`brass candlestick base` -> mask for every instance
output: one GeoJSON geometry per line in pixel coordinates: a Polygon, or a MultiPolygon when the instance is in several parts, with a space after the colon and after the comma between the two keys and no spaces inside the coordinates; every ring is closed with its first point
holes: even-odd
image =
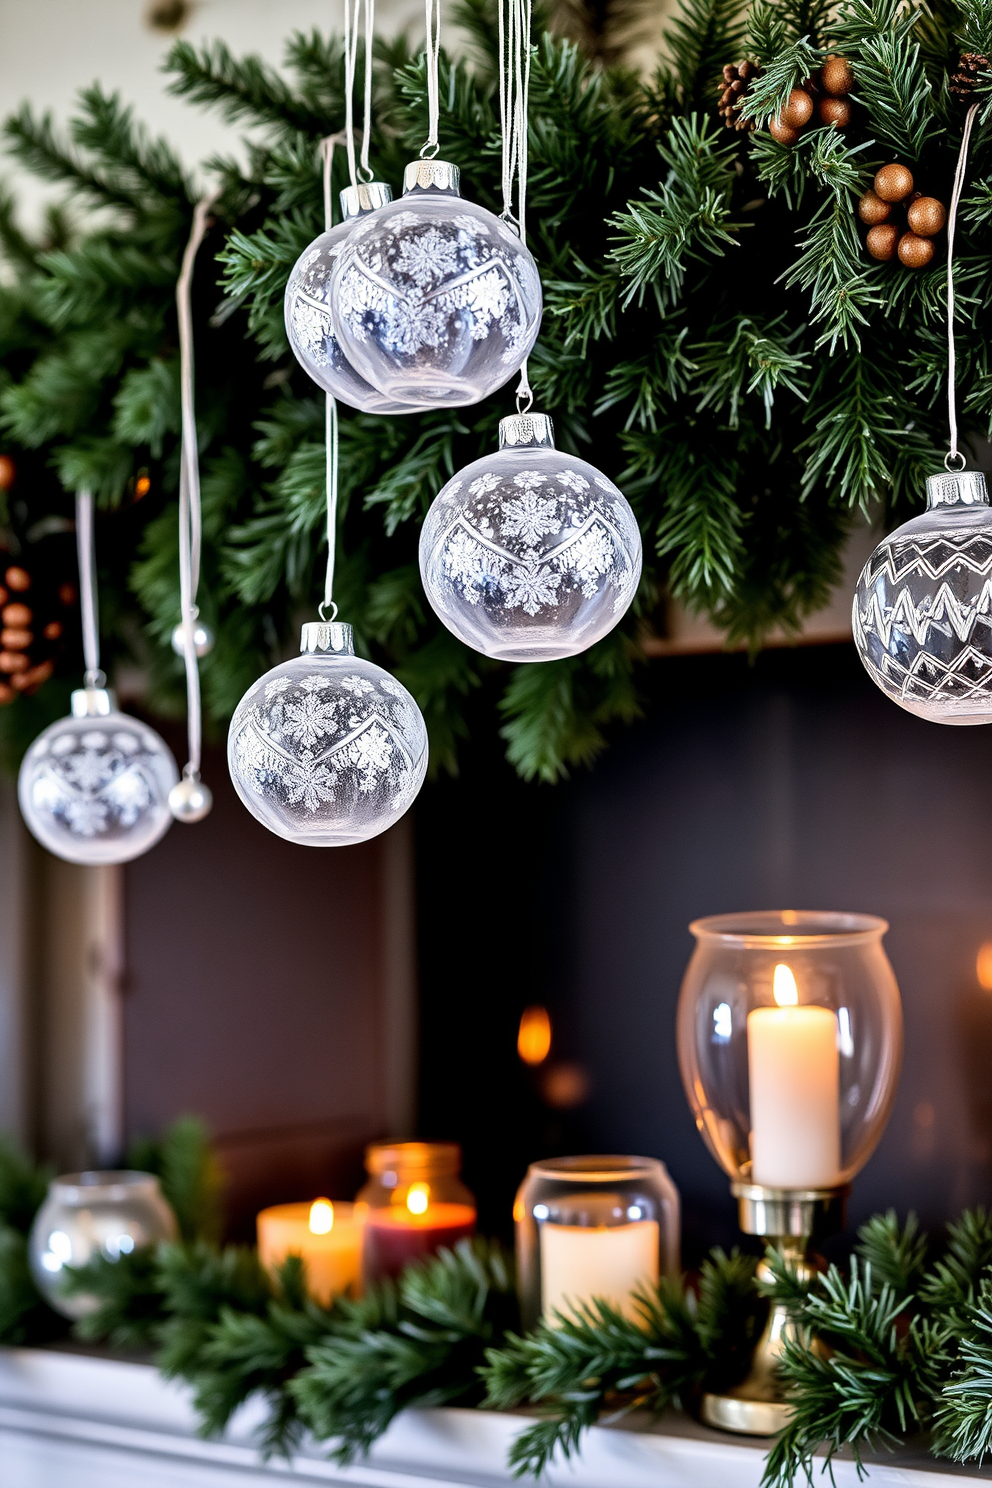
{"type": "MultiPolygon", "coordinates": [[[[739,1201],[740,1228],[746,1233],[761,1236],[777,1245],[800,1276],[810,1274],[806,1254],[809,1240],[837,1232],[843,1225],[847,1187],[817,1190],[786,1190],[769,1188],[746,1182],[732,1184],[732,1191],[739,1201]]],[[[771,1309],[763,1334],[758,1342],[747,1378],[725,1394],[706,1393],[701,1401],[701,1419],[709,1425],[735,1433],[764,1436],[777,1434],[787,1425],[791,1411],[777,1373],[785,1339],[790,1336],[791,1326],[786,1309],[777,1303],[771,1309]]],[[[761,1279],[768,1279],[770,1274],[765,1261],[760,1262],[757,1275],[761,1279]]]]}

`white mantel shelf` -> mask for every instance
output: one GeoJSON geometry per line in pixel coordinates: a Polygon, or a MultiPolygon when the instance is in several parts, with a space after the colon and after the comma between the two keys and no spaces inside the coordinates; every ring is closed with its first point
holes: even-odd
{"type": "MultiPolygon", "coordinates": [[[[396,1420],[367,1460],[343,1469],[328,1461],[316,1444],[304,1450],[289,1463],[279,1458],[263,1464],[251,1442],[264,1410],[251,1402],[238,1414],[223,1440],[206,1442],[197,1437],[195,1417],[186,1388],[164,1382],[152,1366],[61,1349],[0,1349],[0,1483],[3,1488],[261,1488],[265,1481],[350,1484],[360,1488],[506,1488],[512,1481],[505,1467],[508,1445],[527,1422],[524,1416],[450,1408],[406,1412],[396,1420]]],[[[553,1468],[543,1482],[556,1488],[758,1488],[765,1444],[715,1433],[673,1414],[659,1423],[593,1428],[576,1461],[553,1468]]],[[[992,1473],[963,1470],[906,1452],[872,1462],[868,1488],[959,1488],[965,1479],[988,1481],[992,1473]]],[[[855,1466],[843,1460],[834,1467],[837,1488],[857,1488],[855,1466]]]]}

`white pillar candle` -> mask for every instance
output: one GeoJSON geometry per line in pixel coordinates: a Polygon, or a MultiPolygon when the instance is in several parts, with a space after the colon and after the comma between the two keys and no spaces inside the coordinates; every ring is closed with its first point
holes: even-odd
{"type": "Polygon", "coordinates": [[[657,1283],[659,1272],[659,1226],[656,1220],[642,1220],[615,1226],[588,1227],[564,1225],[546,1221],[540,1226],[542,1312],[546,1321],[554,1323],[553,1311],[572,1312],[575,1305],[599,1298],[611,1303],[628,1317],[637,1317],[631,1294],[644,1286],[657,1283]]]}
{"type": "Polygon", "coordinates": [[[827,1188],[840,1182],[840,1127],[838,1025],[835,1013],[828,1008],[798,1005],[798,992],[791,968],[779,964],[774,971],[774,992],[777,1006],[757,1008],[748,1013],[747,1028],[750,1098],[752,1182],[774,1188],[827,1188]]]}

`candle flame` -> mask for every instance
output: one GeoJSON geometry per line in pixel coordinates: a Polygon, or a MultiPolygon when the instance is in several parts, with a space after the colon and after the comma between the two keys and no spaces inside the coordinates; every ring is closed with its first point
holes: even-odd
{"type": "Polygon", "coordinates": [[[517,1042],[518,1055],[524,1063],[533,1066],[539,1065],[548,1057],[552,1039],[552,1030],[550,1017],[547,1010],[543,1006],[535,1005],[524,1009],[520,1019],[517,1042]]]}
{"type": "Polygon", "coordinates": [[[407,1194],[406,1203],[407,1208],[412,1214],[419,1215],[424,1214],[427,1210],[429,1202],[429,1185],[421,1181],[411,1184],[407,1194]]]}
{"type": "Polygon", "coordinates": [[[332,1229],[334,1221],[334,1212],[332,1203],[324,1199],[318,1199],[312,1203],[309,1214],[309,1226],[310,1232],[316,1235],[328,1234],[332,1229]]]}
{"type": "Polygon", "coordinates": [[[773,982],[773,989],[775,1001],[779,1007],[796,1006],[798,1002],[798,990],[794,975],[790,967],[786,964],[779,964],[774,967],[773,982]]]}
{"type": "Polygon", "coordinates": [[[980,948],[977,955],[976,970],[979,984],[985,991],[992,991],[992,943],[986,942],[980,948]]]}

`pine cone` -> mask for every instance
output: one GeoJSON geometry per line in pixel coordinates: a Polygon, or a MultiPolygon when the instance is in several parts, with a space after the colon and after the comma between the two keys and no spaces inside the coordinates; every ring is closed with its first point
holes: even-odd
{"type": "Polygon", "coordinates": [[[753,131],[756,126],[755,121],[742,119],[740,113],[741,105],[753,80],[761,75],[762,69],[754,63],[745,60],[736,64],[726,64],[723,69],[723,80],[720,87],[719,114],[723,117],[726,128],[741,131],[753,131]]]}
{"type": "Polygon", "coordinates": [[[989,57],[981,53],[965,52],[960,55],[957,71],[951,77],[949,86],[952,97],[963,104],[970,104],[973,100],[974,89],[980,72],[992,67],[989,57]]]}

